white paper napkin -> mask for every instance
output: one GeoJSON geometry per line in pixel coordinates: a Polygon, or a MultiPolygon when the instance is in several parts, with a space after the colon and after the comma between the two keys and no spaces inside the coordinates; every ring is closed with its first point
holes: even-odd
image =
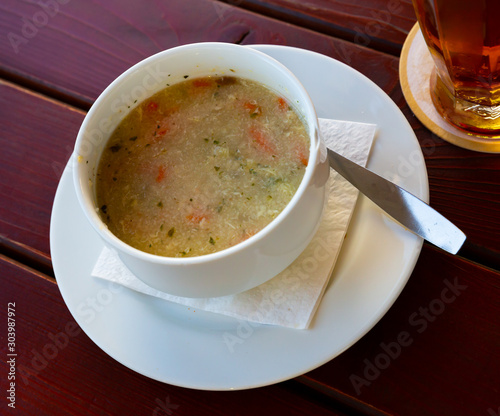
{"type": "MultiPolygon", "coordinates": [[[[329,192],[326,210],[317,233],[307,248],[287,269],[269,281],[257,287],[242,293],[225,297],[195,299],[172,296],[151,288],[134,276],[121,261],[115,252],[107,248],[103,249],[92,272],[92,276],[120,284],[130,289],[193,308],[221,314],[252,322],[302,329],[308,328],[321,300],[337,258],[358,196],[358,191],[332,169],[328,184],[329,192]]],[[[376,131],[376,125],[325,119],[320,119],[320,130],[327,146],[359,164],[365,167],[376,131]]]]}

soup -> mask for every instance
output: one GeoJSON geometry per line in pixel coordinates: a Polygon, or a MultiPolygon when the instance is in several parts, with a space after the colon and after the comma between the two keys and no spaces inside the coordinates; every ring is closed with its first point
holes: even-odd
{"type": "Polygon", "coordinates": [[[234,77],[211,76],[186,80],[166,88],[143,102],[131,111],[113,132],[101,157],[97,172],[96,193],[100,216],[111,232],[126,243],[142,251],[168,257],[199,256],[225,249],[241,242],[255,234],[275,219],[290,201],[301,183],[308,161],[310,142],[306,127],[291,105],[284,99],[262,85],[250,80],[234,77]]]}

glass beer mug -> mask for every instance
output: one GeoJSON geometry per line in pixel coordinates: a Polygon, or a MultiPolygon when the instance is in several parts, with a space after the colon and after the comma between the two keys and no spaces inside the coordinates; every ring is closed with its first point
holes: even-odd
{"type": "Polygon", "coordinates": [[[500,0],[412,0],[422,33],[435,64],[435,68],[430,79],[431,96],[437,110],[446,120],[471,133],[485,137],[500,137],[500,0]]]}

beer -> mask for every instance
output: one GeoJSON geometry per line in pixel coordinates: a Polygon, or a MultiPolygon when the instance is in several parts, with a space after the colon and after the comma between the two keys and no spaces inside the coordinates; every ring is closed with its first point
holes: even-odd
{"type": "Polygon", "coordinates": [[[435,69],[431,77],[431,94],[435,106],[444,118],[461,128],[479,135],[500,135],[500,0],[413,0],[414,6],[422,33],[435,63],[435,69]]]}

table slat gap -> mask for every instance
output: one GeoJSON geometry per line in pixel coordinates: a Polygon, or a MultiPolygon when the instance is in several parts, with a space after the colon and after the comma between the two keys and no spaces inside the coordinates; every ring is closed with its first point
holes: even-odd
{"type": "Polygon", "coordinates": [[[42,278],[42,279],[56,285],[56,282],[53,276],[53,272],[50,274],[45,273],[33,267],[19,259],[14,257],[12,257],[5,253],[3,249],[3,245],[0,245],[0,262],[4,262],[20,269],[21,269],[30,274],[42,278]]]}
{"type": "Polygon", "coordinates": [[[457,255],[465,259],[473,262],[480,266],[490,269],[496,272],[500,272],[500,253],[492,250],[486,247],[471,241],[466,240],[466,241],[460,250],[457,255]]]}
{"type": "Polygon", "coordinates": [[[338,390],[334,388],[310,378],[306,374],[289,381],[281,383],[282,386],[289,385],[294,389],[300,392],[301,396],[307,393],[312,397],[317,396],[322,402],[330,402],[329,407],[346,413],[346,415],[353,416],[390,416],[390,415],[364,402],[338,390]]]}
{"type": "MultiPolygon", "coordinates": [[[[318,17],[311,14],[274,4],[280,2],[270,2],[258,0],[215,0],[217,1],[268,17],[330,36],[353,43],[359,46],[369,46],[371,49],[398,57],[400,56],[403,42],[416,20],[414,16],[410,17],[402,32],[401,39],[389,40],[385,32],[380,29],[389,23],[378,20],[375,15],[371,18],[359,19],[359,26],[355,28],[351,28],[337,24],[322,17],[318,17]],[[371,36],[372,31],[377,36],[371,36]]],[[[353,18],[353,15],[346,15],[345,18],[353,18]]]]}
{"type": "Polygon", "coordinates": [[[7,67],[0,64],[0,82],[4,82],[46,97],[64,104],[69,105],[79,110],[87,112],[93,104],[93,100],[88,97],[83,96],[76,92],[68,92],[58,86],[54,86],[43,80],[20,72],[7,67]]]}
{"type": "Polygon", "coordinates": [[[4,235],[0,234],[0,255],[10,260],[15,263],[19,264],[36,272],[44,274],[46,278],[52,281],[55,281],[55,277],[50,256],[22,243],[10,239],[4,235]]]}

